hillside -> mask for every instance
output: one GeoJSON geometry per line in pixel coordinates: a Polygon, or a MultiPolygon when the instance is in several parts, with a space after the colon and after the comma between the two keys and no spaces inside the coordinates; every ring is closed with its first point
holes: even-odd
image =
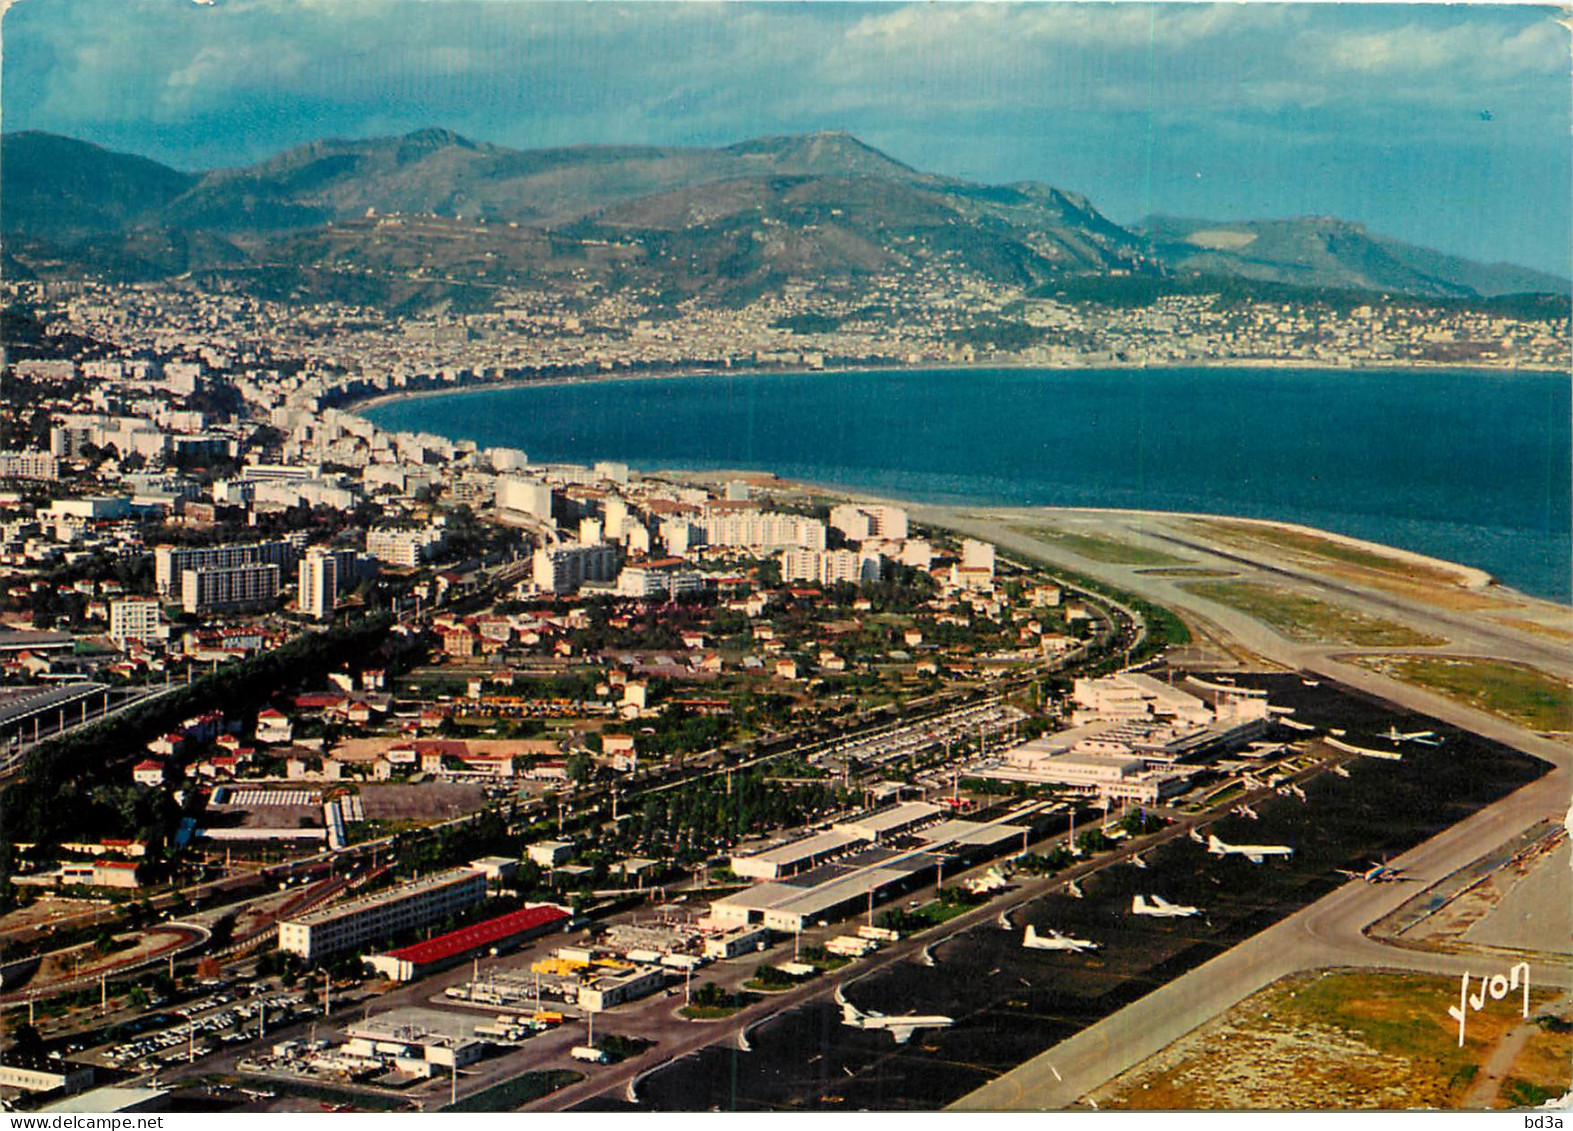
{"type": "Polygon", "coordinates": [[[656,297],[737,304],[803,279],[831,283],[961,272],[1010,287],[1040,288],[1071,280],[1219,277],[1312,288],[1390,291],[1443,299],[1567,288],[1565,282],[1517,267],[1479,264],[1384,238],[1338,220],[1210,222],[1153,218],[1137,231],[1112,222],[1080,195],[1039,183],[987,186],[921,172],[840,131],[760,138],[718,148],[582,146],[523,151],[476,141],[440,128],[393,137],[316,140],[247,167],[188,173],[81,142],[39,133],[6,135],[0,148],[0,217],[8,271],[45,277],[80,273],[135,281],[188,274],[284,299],[340,298],[408,311],[444,304],[483,310],[498,287],[537,286],[636,288],[656,297]]]}
{"type": "Polygon", "coordinates": [[[1395,292],[1432,297],[1460,297],[1542,292],[1568,292],[1568,280],[1508,264],[1483,264],[1377,235],[1358,224],[1327,217],[1229,222],[1149,216],[1137,229],[1152,241],[1156,253],[1175,271],[1238,276],[1250,279],[1306,287],[1395,292]]]}

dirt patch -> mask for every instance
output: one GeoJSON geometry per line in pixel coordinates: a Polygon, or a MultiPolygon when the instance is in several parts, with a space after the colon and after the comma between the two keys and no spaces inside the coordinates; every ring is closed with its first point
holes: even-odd
{"type": "Polygon", "coordinates": [[[370,784],[361,786],[360,795],[366,818],[374,820],[391,820],[436,821],[458,817],[482,807],[486,800],[483,788],[477,784],[432,782],[414,785],[388,784],[370,784]]]}
{"type": "MultiPolygon", "coordinates": [[[[1522,1017],[1505,1005],[1470,1014],[1464,1047],[1458,1048],[1456,1024],[1446,1011],[1458,996],[1456,979],[1372,971],[1335,971],[1284,978],[1089,1095],[1099,1108],[1162,1110],[1188,1109],[1456,1109],[1463,1105],[1481,1071],[1508,1033],[1518,1028],[1522,1017]]],[[[1513,1064],[1533,1054],[1549,1063],[1555,1055],[1542,1052],[1554,1035],[1537,1026],[1513,1064]]],[[[1525,1068],[1545,1085],[1541,1059],[1525,1068]]],[[[1545,1009],[1553,997],[1539,993],[1536,1008],[1545,1009]]]]}

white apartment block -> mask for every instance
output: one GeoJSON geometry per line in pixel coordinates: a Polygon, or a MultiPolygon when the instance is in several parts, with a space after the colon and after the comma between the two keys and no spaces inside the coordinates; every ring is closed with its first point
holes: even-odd
{"type": "Polygon", "coordinates": [[[339,582],[339,555],[320,547],[312,547],[300,563],[298,573],[298,605],[301,613],[319,620],[331,617],[337,602],[339,582]]]}
{"type": "Polygon", "coordinates": [[[552,490],[548,484],[538,480],[521,477],[509,476],[499,480],[497,491],[497,505],[499,509],[521,513],[545,521],[550,521],[552,514],[552,490]]]}
{"type": "Polygon", "coordinates": [[[185,570],[182,576],[181,596],[182,606],[187,613],[199,615],[216,612],[235,611],[267,605],[277,600],[281,583],[281,569],[276,563],[253,563],[241,565],[209,567],[185,570]]]}
{"type": "Polygon", "coordinates": [[[706,515],[701,521],[707,544],[711,546],[735,547],[758,551],[798,548],[812,550],[824,550],[826,543],[826,526],[822,521],[804,516],[773,512],[744,511],[706,515]]]}
{"type": "Polygon", "coordinates": [[[694,571],[657,568],[630,565],[624,567],[617,577],[617,591],[619,595],[645,600],[669,600],[703,592],[705,585],[704,576],[694,571]]]}
{"type": "Polygon", "coordinates": [[[415,567],[439,550],[445,540],[442,529],[432,526],[418,529],[373,528],[367,532],[366,549],[368,554],[382,562],[399,567],[415,567]]]}
{"type": "Polygon", "coordinates": [[[572,543],[540,548],[535,552],[533,562],[533,577],[536,588],[542,592],[563,593],[574,592],[584,581],[610,581],[616,576],[619,556],[617,547],[609,543],[582,545],[572,543]]]}
{"type": "Polygon", "coordinates": [[[962,544],[961,566],[965,569],[983,571],[992,576],[995,569],[996,550],[992,543],[967,538],[962,544]]]}
{"type": "Polygon", "coordinates": [[[282,571],[293,567],[299,555],[299,543],[293,540],[284,540],[247,544],[230,544],[206,547],[181,547],[162,545],[155,548],[155,582],[161,596],[175,595],[182,585],[185,573],[190,570],[272,563],[282,571]]]}
{"type": "Polygon", "coordinates": [[[110,601],[110,637],[122,648],[130,641],[146,643],[158,638],[159,630],[160,606],[156,600],[148,598],[123,598],[110,601]]]}
{"type": "Polygon", "coordinates": [[[334,905],[279,923],[278,948],[311,961],[383,939],[440,920],[481,902],[487,894],[485,873],[471,869],[456,869],[340,905],[334,905]]]}
{"type": "Polygon", "coordinates": [[[52,481],[58,479],[58,459],[47,451],[0,451],[0,479],[19,479],[52,481]]]}
{"type": "Polygon", "coordinates": [[[855,584],[881,580],[884,560],[881,555],[850,550],[787,550],[781,554],[782,580],[786,582],[805,581],[828,585],[844,582],[855,584]]]}
{"type": "Polygon", "coordinates": [[[900,541],[908,537],[908,516],[904,509],[887,505],[865,505],[843,504],[831,509],[828,525],[841,532],[846,541],[856,542],[871,540],[900,541]]]}

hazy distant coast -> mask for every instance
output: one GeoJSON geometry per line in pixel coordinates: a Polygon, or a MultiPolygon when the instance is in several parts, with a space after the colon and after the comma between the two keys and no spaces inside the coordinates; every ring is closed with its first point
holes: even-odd
{"type": "Polygon", "coordinates": [[[1495,377],[1520,373],[1541,375],[1567,372],[1557,366],[1460,364],[1421,360],[1373,365],[1330,365],[1323,359],[1224,359],[1168,360],[1157,362],[1110,361],[1084,365],[1017,360],[862,364],[853,366],[692,368],[678,367],[636,372],[625,370],[587,374],[478,380],[429,389],[391,391],[347,398],[336,405],[343,411],[355,413],[399,403],[460,394],[514,389],[711,377],[804,376],[898,372],[915,374],[983,370],[1036,370],[1069,374],[1099,371],[1137,371],[1278,369],[1338,373],[1472,372],[1495,377]]]}

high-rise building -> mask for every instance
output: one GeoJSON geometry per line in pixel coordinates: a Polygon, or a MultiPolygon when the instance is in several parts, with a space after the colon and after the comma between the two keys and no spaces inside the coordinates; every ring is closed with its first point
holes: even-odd
{"type": "Polygon", "coordinates": [[[497,491],[497,504],[500,509],[525,514],[544,521],[550,521],[552,516],[552,491],[550,486],[542,481],[522,477],[506,476],[499,481],[497,491]]]}
{"type": "Polygon", "coordinates": [[[810,517],[776,512],[737,511],[707,514],[701,521],[706,541],[709,546],[729,546],[757,550],[773,550],[791,547],[820,550],[826,545],[826,528],[823,522],[810,517]]]}
{"type": "Polygon", "coordinates": [[[158,638],[160,604],[152,598],[122,598],[110,602],[110,636],[122,649],[129,641],[145,643],[158,638]]]}
{"type": "Polygon", "coordinates": [[[166,597],[179,595],[178,591],[185,573],[190,570],[270,563],[276,565],[281,572],[294,567],[299,556],[303,536],[299,541],[293,538],[274,541],[201,547],[179,547],[165,544],[155,548],[155,581],[159,594],[166,597]]]}
{"type": "Polygon", "coordinates": [[[610,581],[616,576],[619,556],[616,547],[608,542],[592,545],[564,544],[537,549],[533,562],[535,587],[543,592],[564,593],[574,592],[584,581],[610,581]]]}
{"type": "Polygon", "coordinates": [[[237,611],[265,606],[276,601],[280,590],[281,570],[276,563],[253,563],[238,565],[186,569],[183,574],[181,592],[182,606],[186,612],[197,615],[218,612],[237,611]]]}
{"type": "Polygon", "coordinates": [[[298,604],[301,613],[319,620],[331,617],[337,602],[339,579],[339,556],[321,547],[312,547],[300,563],[298,572],[299,584],[298,604]]]}

